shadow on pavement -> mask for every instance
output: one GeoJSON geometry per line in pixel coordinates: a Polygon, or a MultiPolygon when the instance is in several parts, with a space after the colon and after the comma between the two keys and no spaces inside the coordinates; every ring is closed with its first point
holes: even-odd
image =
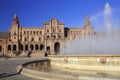
{"type": "Polygon", "coordinates": [[[2,78],[12,76],[20,74],[19,72],[15,73],[4,73],[0,74],[0,78],[2,78]]]}

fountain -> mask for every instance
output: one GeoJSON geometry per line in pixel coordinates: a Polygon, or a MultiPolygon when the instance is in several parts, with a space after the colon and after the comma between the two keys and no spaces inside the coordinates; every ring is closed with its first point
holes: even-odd
{"type": "Polygon", "coordinates": [[[104,16],[105,20],[106,31],[103,36],[101,33],[101,36],[96,35],[92,37],[89,38],[87,37],[83,39],[74,40],[62,51],[60,55],[49,55],[48,58],[42,58],[39,60],[34,61],[25,63],[21,64],[23,65],[18,66],[17,71],[21,72],[24,75],[46,80],[104,80],[119,80],[120,78],[120,53],[120,42],[119,44],[120,39],[119,34],[111,30],[111,26],[112,26],[110,19],[111,15],[111,9],[108,3],[105,6],[104,16]]]}

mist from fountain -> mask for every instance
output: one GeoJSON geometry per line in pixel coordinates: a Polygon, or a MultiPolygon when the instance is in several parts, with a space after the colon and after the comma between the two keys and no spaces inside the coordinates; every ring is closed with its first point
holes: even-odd
{"type": "Polygon", "coordinates": [[[104,22],[105,22],[104,25],[106,30],[102,32],[98,35],[98,34],[93,35],[95,36],[83,38],[73,40],[70,42],[69,43],[64,49],[65,50],[61,51],[61,54],[64,55],[68,55],[72,54],[70,55],[77,54],[75,55],[86,54],[119,54],[120,52],[120,35],[119,37],[120,32],[117,30],[113,31],[115,30],[112,30],[113,25],[114,26],[111,21],[112,21],[111,18],[112,14],[112,10],[108,2],[107,4],[106,2],[105,7],[105,8],[103,12],[104,22]]]}

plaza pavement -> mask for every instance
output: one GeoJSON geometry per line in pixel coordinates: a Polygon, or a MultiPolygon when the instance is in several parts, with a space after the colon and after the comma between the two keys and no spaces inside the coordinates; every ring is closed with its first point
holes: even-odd
{"type": "Polygon", "coordinates": [[[41,80],[39,79],[38,79],[30,77],[20,74],[16,71],[17,66],[23,63],[29,61],[36,60],[38,59],[35,59],[31,58],[33,59],[29,58],[10,58],[8,59],[0,58],[0,80],[41,80]]]}

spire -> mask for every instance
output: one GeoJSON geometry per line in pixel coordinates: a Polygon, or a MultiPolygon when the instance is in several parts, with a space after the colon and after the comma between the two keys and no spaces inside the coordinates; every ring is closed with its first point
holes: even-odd
{"type": "Polygon", "coordinates": [[[18,16],[15,14],[13,20],[12,24],[19,24],[18,16]]]}
{"type": "Polygon", "coordinates": [[[15,13],[14,18],[14,19],[18,18],[18,17],[15,13]]]}
{"type": "Polygon", "coordinates": [[[85,27],[90,26],[91,26],[90,19],[89,21],[89,16],[86,16],[85,24],[84,25],[85,27]]]}

